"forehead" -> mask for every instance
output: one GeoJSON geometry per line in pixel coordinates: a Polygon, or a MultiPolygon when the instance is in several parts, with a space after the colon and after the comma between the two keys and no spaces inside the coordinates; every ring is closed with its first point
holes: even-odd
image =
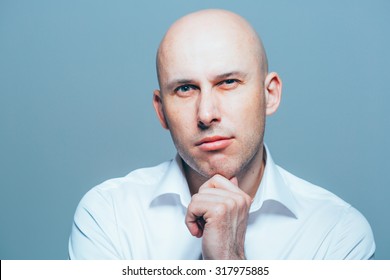
{"type": "Polygon", "coordinates": [[[160,50],[159,59],[159,68],[162,80],[180,77],[193,79],[199,77],[215,76],[223,73],[234,72],[245,72],[247,73],[259,71],[259,58],[256,51],[255,40],[240,30],[221,29],[219,32],[204,32],[196,34],[184,30],[173,35],[165,41],[160,50]]]}

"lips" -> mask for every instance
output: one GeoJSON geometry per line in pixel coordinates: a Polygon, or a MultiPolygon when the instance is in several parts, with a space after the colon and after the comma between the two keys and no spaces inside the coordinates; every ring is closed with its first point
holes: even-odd
{"type": "Polygon", "coordinates": [[[210,137],[206,137],[202,139],[198,142],[197,141],[196,146],[198,146],[200,150],[207,152],[212,151],[216,151],[221,150],[226,148],[232,143],[233,139],[233,138],[221,136],[212,136],[210,137]]]}

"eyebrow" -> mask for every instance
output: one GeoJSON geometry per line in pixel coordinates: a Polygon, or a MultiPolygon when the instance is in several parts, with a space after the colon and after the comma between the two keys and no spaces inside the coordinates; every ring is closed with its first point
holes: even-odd
{"type": "MultiPolygon", "coordinates": [[[[229,78],[233,76],[237,76],[241,78],[245,78],[247,75],[246,73],[239,71],[232,71],[230,72],[229,72],[217,75],[212,78],[212,80],[218,80],[225,79],[229,78]]],[[[170,90],[179,85],[189,84],[193,84],[196,83],[196,80],[192,79],[174,79],[167,84],[167,89],[170,90]]]]}
{"type": "Polygon", "coordinates": [[[229,72],[221,74],[216,76],[215,79],[224,79],[234,76],[238,76],[242,78],[244,78],[248,75],[246,73],[239,71],[231,71],[233,72],[229,72]]]}
{"type": "Polygon", "coordinates": [[[176,79],[168,83],[167,88],[168,90],[172,90],[175,87],[179,85],[190,84],[194,84],[195,82],[195,80],[187,79],[176,79]]]}

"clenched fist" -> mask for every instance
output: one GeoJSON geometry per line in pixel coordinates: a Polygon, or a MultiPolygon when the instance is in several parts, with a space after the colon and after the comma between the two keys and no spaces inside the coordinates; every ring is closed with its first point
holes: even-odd
{"type": "Polygon", "coordinates": [[[202,251],[204,259],[245,259],[244,244],[249,210],[252,201],[250,196],[241,190],[238,186],[238,182],[236,176],[229,180],[220,175],[215,175],[200,187],[198,193],[194,194],[188,208],[185,221],[190,233],[198,238],[203,237],[202,242],[202,251]]]}

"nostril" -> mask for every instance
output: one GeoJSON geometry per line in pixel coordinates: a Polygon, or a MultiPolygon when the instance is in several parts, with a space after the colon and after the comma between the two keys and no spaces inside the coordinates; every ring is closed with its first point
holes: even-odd
{"type": "Polygon", "coordinates": [[[199,120],[198,123],[198,127],[203,130],[207,129],[213,125],[213,123],[218,122],[218,119],[216,118],[211,119],[210,121],[206,122],[199,120]]]}
{"type": "Polygon", "coordinates": [[[201,121],[198,121],[198,127],[203,130],[207,129],[209,126],[210,125],[207,125],[201,121]]]}

